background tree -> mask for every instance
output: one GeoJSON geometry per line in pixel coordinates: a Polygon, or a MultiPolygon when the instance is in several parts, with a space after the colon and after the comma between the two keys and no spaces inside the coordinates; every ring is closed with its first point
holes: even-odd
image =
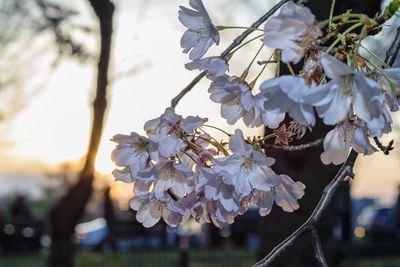
{"type": "Polygon", "coordinates": [[[100,31],[100,50],[97,68],[97,78],[96,95],[93,104],[93,113],[92,126],[88,149],[83,169],[81,171],[78,183],[71,188],[52,209],[50,214],[52,243],[49,260],[49,266],[73,266],[74,245],[73,240],[75,226],[78,222],[90,197],[95,173],[94,165],[102,133],[104,121],[104,117],[107,105],[107,96],[108,77],[112,38],[114,5],[110,0],[88,0],[98,20],[100,31]]]}

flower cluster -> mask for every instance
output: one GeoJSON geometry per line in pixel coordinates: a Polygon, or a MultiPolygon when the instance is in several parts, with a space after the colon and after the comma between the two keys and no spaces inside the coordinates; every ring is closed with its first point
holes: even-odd
{"type": "MultiPolygon", "coordinates": [[[[292,2],[288,2],[281,8],[279,13],[265,23],[263,43],[270,48],[275,48],[283,63],[298,63],[307,53],[308,57],[299,75],[285,75],[265,81],[260,86],[260,93],[254,94],[252,90],[256,80],[248,83],[245,79],[248,68],[241,77],[226,75],[229,66],[226,58],[208,57],[186,64],[186,68],[205,70],[211,82],[208,92],[212,101],[221,104],[221,116],[226,119],[228,124],[234,124],[241,118],[247,127],[258,127],[262,125],[272,129],[278,129],[287,115],[302,133],[292,132],[302,137],[305,129],[314,127],[317,115],[327,124],[335,127],[325,138],[324,151],[320,158],[324,164],[340,164],[344,162],[351,148],[367,156],[377,150],[369,143],[369,138],[379,137],[391,131],[392,118],[390,112],[399,111],[399,103],[394,93],[400,86],[400,68],[391,68],[381,69],[371,65],[367,60],[362,58],[355,49],[346,58],[338,52],[336,57],[315,48],[322,40],[322,32],[314,16],[307,7],[300,6],[292,2]]],[[[366,29],[371,24],[365,24],[366,29]]]]}
{"type": "Polygon", "coordinates": [[[382,23],[356,14],[330,18],[328,30],[325,23],[318,23],[309,9],[291,2],[286,3],[275,16],[266,21],[264,28],[263,44],[274,51],[270,58],[262,58],[259,64],[286,62],[292,75],[284,75],[262,82],[257,94],[253,90],[266,65],[253,81],[246,81],[249,71],[257,57],[262,57],[261,48],[241,75],[229,75],[229,61],[237,49],[223,57],[213,56],[203,57],[213,44],[219,44],[219,31],[230,27],[218,27],[214,25],[201,0],[190,0],[191,9],[181,6],[178,19],[188,28],[182,37],[181,44],[184,53],[188,53],[191,61],[185,65],[187,69],[204,71],[211,82],[208,90],[211,100],[221,105],[221,115],[231,126],[241,119],[247,127],[258,127],[263,125],[273,130],[273,133],[264,137],[245,138],[238,128],[233,135],[221,130],[229,136],[229,142],[218,141],[205,130],[210,127],[203,118],[191,116],[185,118],[176,114],[174,108],[167,108],[161,116],[147,122],[144,126],[147,136],[132,133],[128,135],[117,135],[111,140],[118,144],[112,154],[112,159],[117,166],[113,173],[117,180],[133,184],[135,196],[131,203],[131,208],[137,211],[137,220],[147,227],[151,227],[162,218],[169,226],[178,226],[184,218],[192,217],[200,223],[211,222],[219,227],[234,222],[236,216],[243,214],[249,208],[257,208],[261,216],[269,215],[274,202],[285,211],[292,212],[299,208],[298,200],[304,195],[305,185],[294,181],[286,174],[276,174],[272,168],[276,160],[267,156],[265,140],[275,138],[274,145],[288,145],[294,139],[301,139],[308,129],[312,129],[319,117],[323,123],[332,127],[324,139],[321,160],[324,164],[342,164],[352,149],[367,156],[378,150],[370,143],[370,138],[378,138],[391,131],[393,121],[390,112],[399,111],[398,93],[400,86],[400,68],[380,68],[358,53],[361,40],[382,23]],[[304,60],[303,69],[296,74],[290,64],[296,64],[304,60]],[[350,31],[358,27],[364,27],[359,36],[350,31]],[[328,39],[337,37],[328,48],[323,46],[328,39]],[[351,24],[345,32],[341,33],[341,26],[346,23],[351,24]],[[340,27],[332,22],[342,19],[340,27]]]}
{"type": "Polygon", "coordinates": [[[206,133],[202,126],[206,120],[198,117],[190,117],[184,118],[176,114],[172,108],[168,108],[160,117],[146,123],[144,127],[148,137],[141,136],[135,133],[128,135],[117,135],[111,140],[118,144],[112,154],[112,158],[118,167],[113,173],[117,179],[129,183],[133,183],[135,196],[131,203],[131,207],[137,211],[137,220],[147,227],[151,227],[162,218],[171,226],[175,226],[181,222],[183,217],[192,215],[198,221],[213,222],[216,226],[221,226],[225,223],[232,223],[235,217],[247,210],[249,206],[259,207],[261,216],[268,214],[274,201],[286,211],[293,211],[299,207],[297,200],[304,195],[304,184],[296,182],[286,175],[277,175],[271,168],[275,160],[265,155],[260,147],[259,139],[252,142],[245,140],[241,130],[237,130],[229,139],[229,148],[223,143],[219,143],[206,133]]]}

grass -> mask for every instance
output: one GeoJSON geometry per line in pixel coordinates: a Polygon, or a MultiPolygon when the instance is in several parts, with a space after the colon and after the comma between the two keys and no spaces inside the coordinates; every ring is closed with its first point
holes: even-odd
{"type": "MultiPolygon", "coordinates": [[[[84,251],[78,254],[76,260],[76,266],[79,267],[134,267],[159,266],[172,267],[179,266],[179,251],[175,250],[160,251],[138,251],[122,253],[96,253],[84,251]]],[[[189,254],[190,267],[235,267],[250,266],[255,262],[256,256],[255,252],[246,250],[234,249],[236,250],[204,250],[190,251],[189,254]]],[[[0,267],[42,267],[46,266],[46,255],[10,255],[0,257],[0,267]]]]}
{"type": "MultiPolygon", "coordinates": [[[[166,267],[172,267],[179,266],[179,251],[175,250],[142,251],[111,253],[96,253],[85,251],[78,253],[76,260],[76,267],[144,267],[148,266],[155,267],[161,266],[166,267]]],[[[236,249],[232,250],[224,250],[218,249],[216,250],[198,250],[189,252],[189,267],[235,267],[250,266],[255,263],[256,257],[256,253],[252,251],[236,249]]],[[[0,267],[46,267],[46,254],[38,254],[36,255],[14,255],[0,256],[0,267]]],[[[390,258],[358,259],[349,259],[339,267],[400,267],[400,257],[392,257],[390,258]]]]}
{"type": "Polygon", "coordinates": [[[341,267],[400,267],[400,258],[397,258],[390,257],[386,258],[379,258],[371,259],[353,260],[349,260],[344,263],[341,267]]]}

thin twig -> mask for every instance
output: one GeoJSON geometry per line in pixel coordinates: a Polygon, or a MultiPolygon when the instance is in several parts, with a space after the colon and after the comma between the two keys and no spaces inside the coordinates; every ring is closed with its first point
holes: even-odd
{"type": "Polygon", "coordinates": [[[386,53],[386,56],[385,61],[388,65],[392,66],[394,63],[397,57],[397,55],[400,49],[400,26],[397,28],[397,32],[395,37],[389,49],[386,53]]]}
{"type": "Polygon", "coordinates": [[[316,259],[321,267],[328,267],[328,265],[324,254],[323,251],[320,238],[319,239],[319,235],[315,227],[312,227],[311,231],[310,229],[310,233],[314,249],[316,259]]]}
{"type": "Polygon", "coordinates": [[[273,249],[267,256],[253,266],[261,267],[262,266],[267,266],[274,261],[275,258],[279,256],[282,252],[292,245],[302,236],[306,233],[310,231],[320,222],[322,215],[326,210],[334,194],[345,178],[349,176],[354,177],[353,169],[355,161],[358,155],[358,153],[352,150],[348,158],[339,171],[329,184],[324,188],[322,196],[319,202],[311,215],[304,224],[300,227],[287,238],[273,249]]]}
{"type": "Polygon", "coordinates": [[[287,146],[269,145],[263,145],[262,148],[269,149],[280,150],[288,152],[301,151],[309,149],[315,147],[319,146],[323,141],[325,139],[321,138],[308,143],[303,144],[294,146],[287,146]]]}
{"type": "MultiPolygon", "coordinates": [[[[282,0],[273,7],[266,13],[250,26],[250,28],[245,31],[237,37],[234,40],[221,54],[221,58],[227,56],[231,51],[242,43],[247,36],[248,36],[264,22],[270,17],[283,5],[291,0],[282,0]]],[[[178,95],[171,100],[171,107],[175,107],[184,96],[206,75],[206,71],[204,71],[194,78],[192,82],[185,87],[178,95]]]]}
{"type": "Polygon", "coordinates": [[[394,149],[393,144],[394,144],[394,140],[391,140],[387,146],[383,145],[380,140],[376,137],[373,138],[376,144],[379,148],[385,155],[389,155],[390,151],[394,149]]]}
{"type": "MultiPolygon", "coordinates": [[[[329,184],[324,189],[319,202],[311,215],[304,224],[278,245],[264,258],[253,266],[261,267],[262,266],[267,266],[287,248],[294,244],[298,239],[306,233],[315,229],[336,191],[347,176],[354,178],[353,168],[358,155],[358,153],[353,150],[351,150],[350,154],[345,162],[339,171],[329,184]]],[[[396,36],[386,54],[385,63],[391,66],[393,65],[400,49],[400,27],[398,27],[396,36]]],[[[391,147],[393,144],[391,141],[387,147],[391,147]]],[[[379,139],[375,138],[375,143],[379,139]]],[[[326,266],[328,266],[325,262],[326,266]]]]}
{"type": "Polygon", "coordinates": [[[272,63],[279,63],[275,60],[266,60],[262,61],[257,61],[257,64],[260,65],[266,65],[272,63]]]}

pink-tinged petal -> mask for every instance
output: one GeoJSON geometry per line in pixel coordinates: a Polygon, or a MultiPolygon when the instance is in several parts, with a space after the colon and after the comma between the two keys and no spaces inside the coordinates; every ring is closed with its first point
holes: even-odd
{"type": "Polygon", "coordinates": [[[321,64],[323,68],[325,73],[328,77],[332,79],[341,78],[344,76],[349,75],[353,73],[353,71],[349,66],[335,58],[335,57],[328,55],[325,56],[321,58],[321,64]]]}
{"type": "Polygon", "coordinates": [[[226,119],[228,124],[232,125],[236,123],[243,115],[245,112],[239,101],[239,97],[231,101],[221,105],[221,116],[226,119]]]}
{"type": "Polygon", "coordinates": [[[200,25],[202,25],[198,22],[203,20],[200,13],[196,11],[190,9],[183,6],[180,6],[181,11],[180,9],[178,12],[179,16],[178,17],[179,21],[186,27],[189,29],[194,30],[198,30],[200,25]]]}
{"type": "Polygon", "coordinates": [[[182,48],[184,48],[183,52],[187,54],[190,50],[198,41],[197,33],[191,30],[187,30],[183,35],[180,42],[182,48]]]}
{"type": "Polygon", "coordinates": [[[259,213],[261,216],[265,216],[267,215],[271,212],[274,201],[274,196],[272,192],[272,191],[265,192],[263,191],[259,191],[258,194],[257,201],[257,205],[259,208],[259,213]]]}
{"type": "Polygon", "coordinates": [[[242,106],[246,111],[250,111],[254,106],[253,99],[253,97],[250,91],[249,91],[242,94],[240,100],[242,106]]]}
{"type": "Polygon", "coordinates": [[[355,78],[353,94],[353,106],[354,110],[358,117],[367,122],[374,118],[378,118],[381,116],[384,102],[384,97],[381,91],[379,84],[371,79],[367,78],[364,74],[356,73],[355,78]]]}
{"type": "Polygon", "coordinates": [[[207,51],[214,42],[214,40],[210,39],[197,39],[197,43],[196,44],[191,51],[189,55],[189,59],[192,60],[196,60],[201,58],[207,51]]]}
{"type": "Polygon", "coordinates": [[[161,179],[157,179],[155,183],[154,192],[156,197],[159,198],[163,196],[167,190],[171,188],[173,181],[172,179],[163,180],[161,179]]]}
{"type": "Polygon", "coordinates": [[[240,129],[236,129],[235,132],[235,134],[230,137],[229,142],[229,148],[235,153],[247,153],[251,147],[250,145],[245,142],[244,138],[243,133],[240,129]]]}
{"type": "Polygon", "coordinates": [[[346,95],[341,91],[337,90],[331,102],[325,106],[321,106],[316,108],[318,114],[322,117],[325,124],[330,125],[334,125],[341,121],[342,120],[347,116],[350,109],[351,103],[351,97],[346,95]]]}
{"type": "Polygon", "coordinates": [[[150,205],[148,205],[139,210],[136,215],[136,218],[144,227],[149,228],[153,226],[160,220],[161,216],[161,212],[158,212],[151,209],[150,205]]]}
{"type": "Polygon", "coordinates": [[[143,207],[144,206],[148,205],[149,202],[148,199],[140,198],[137,197],[133,198],[130,202],[130,208],[136,211],[137,211],[143,207]]]}
{"type": "Polygon", "coordinates": [[[354,130],[354,133],[353,142],[352,146],[354,150],[358,153],[362,153],[365,155],[369,155],[377,151],[377,149],[373,147],[370,143],[366,134],[364,130],[358,127],[354,130]]]}
{"type": "Polygon", "coordinates": [[[130,183],[134,182],[134,180],[131,176],[131,174],[129,170],[129,168],[125,168],[121,170],[117,169],[115,169],[112,173],[113,176],[115,177],[116,181],[121,181],[126,183],[130,183]]]}
{"type": "Polygon", "coordinates": [[[182,221],[182,215],[178,213],[173,212],[166,208],[164,208],[162,212],[162,217],[167,224],[171,227],[175,227],[179,225],[182,221]]]}
{"type": "Polygon", "coordinates": [[[324,151],[321,155],[321,160],[326,166],[332,163],[336,165],[343,163],[346,159],[348,155],[350,148],[349,144],[341,139],[343,139],[340,135],[340,126],[328,132],[328,133],[324,139],[323,145],[324,147],[324,151]]]}

